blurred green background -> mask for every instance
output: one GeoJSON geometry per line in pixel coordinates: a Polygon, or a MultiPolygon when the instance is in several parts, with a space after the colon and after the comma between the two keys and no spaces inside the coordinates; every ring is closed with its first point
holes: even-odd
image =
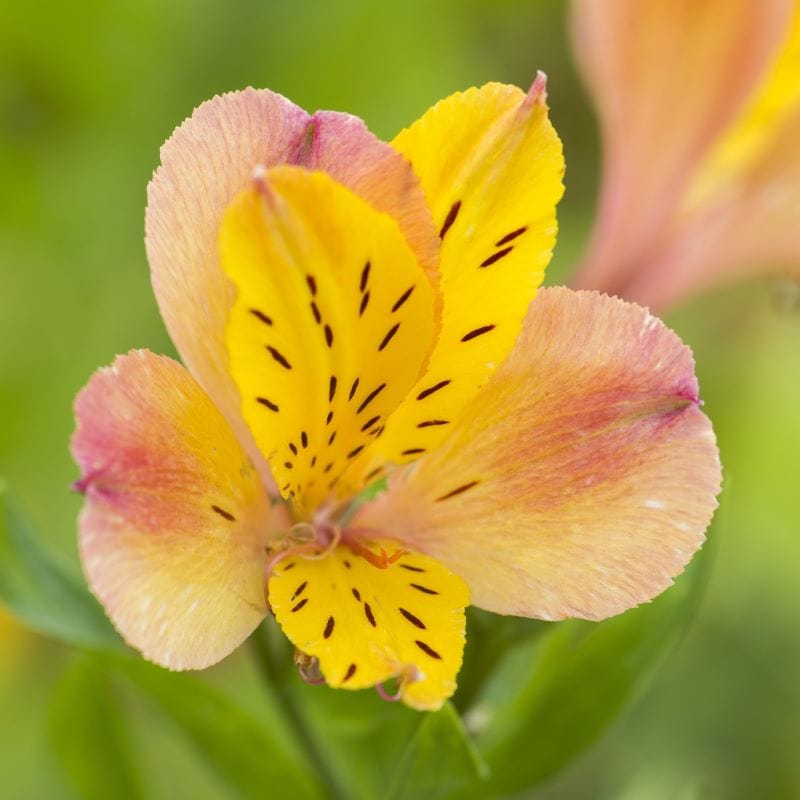
{"type": "MultiPolygon", "coordinates": [[[[561,232],[548,283],[565,282],[586,241],[599,169],[594,118],[571,65],[565,28],[566,3],[549,0],[453,0],[391,4],[359,0],[231,3],[218,0],[121,0],[64,2],[5,2],[0,36],[0,471],[51,545],[76,564],[75,520],[81,500],[67,490],[76,473],[66,448],[72,427],[71,400],[95,368],[136,346],[174,354],[152,299],[143,245],[144,191],[164,139],[200,102],[219,92],[251,85],[279,90],[307,109],[330,108],[354,112],[386,139],[450,92],[493,79],[528,86],[538,67],[548,72],[552,118],[566,145],[567,193],[560,210],[561,232]]],[[[706,296],[670,316],[669,321],[694,348],[707,410],[718,432],[728,487],[726,518],[715,534],[712,574],[698,616],[678,647],[605,737],[534,796],[548,798],[800,798],[800,340],[800,314],[780,310],[776,285],[749,284],[706,296]]],[[[66,649],[25,632],[0,616],[0,796],[11,798],[73,798],[46,746],[53,690],[70,658],[66,649]]],[[[132,747],[136,760],[151,766],[148,797],[232,797],[151,710],[131,705],[132,747]]],[[[240,669],[241,653],[215,670],[224,676],[240,669]]]]}

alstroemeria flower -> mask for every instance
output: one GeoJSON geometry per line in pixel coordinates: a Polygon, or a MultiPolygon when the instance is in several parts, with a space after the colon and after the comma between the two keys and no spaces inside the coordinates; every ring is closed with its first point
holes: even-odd
{"type": "Polygon", "coordinates": [[[603,172],[597,219],[589,249],[575,285],[603,290],[662,309],[714,285],[769,271],[800,277],[800,5],[796,0],[646,0],[575,0],[572,10],[574,50],[599,115],[603,147],[603,172]]]}
{"type": "Polygon", "coordinates": [[[327,111],[310,116],[277,94],[251,90],[225,95],[202,105],[168,140],[149,190],[147,245],[156,296],[173,339],[188,367],[141,350],[98,372],[78,397],[73,447],[87,501],[80,520],[80,551],[89,584],[126,640],[149,659],[172,669],[203,668],[226,656],[272,611],[294,646],[303,669],[335,687],[364,688],[397,678],[401,700],[419,709],[435,709],[456,690],[469,600],[495,612],[553,619],[571,616],[601,619],[649,599],[668,586],[701,544],[721,479],[713,432],[700,408],[691,354],[672,333],[643,309],[597,294],[549,288],[533,299],[554,245],[563,163],[560,143],[548,120],[543,75],[528,92],[495,83],[446,98],[388,145],[377,140],[357,118],[327,111]]]}

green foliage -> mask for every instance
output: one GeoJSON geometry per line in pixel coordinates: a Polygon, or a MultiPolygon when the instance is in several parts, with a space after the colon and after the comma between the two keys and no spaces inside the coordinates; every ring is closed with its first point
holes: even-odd
{"type": "Polygon", "coordinates": [[[60,765],[75,793],[85,800],[142,800],[145,796],[131,755],[124,714],[108,678],[93,660],[83,657],[76,660],[66,671],[56,686],[50,708],[50,740],[60,765]]]}
{"type": "Polygon", "coordinates": [[[336,796],[350,800],[368,800],[385,795],[388,781],[400,757],[424,716],[399,704],[390,704],[383,701],[372,691],[354,692],[304,685],[293,671],[276,684],[276,689],[293,704],[320,760],[324,765],[336,796]]]}
{"type": "Polygon", "coordinates": [[[411,740],[396,769],[387,797],[391,800],[412,800],[423,797],[429,800],[444,800],[459,789],[481,787],[490,775],[490,771],[474,744],[467,735],[460,718],[451,704],[446,704],[440,711],[426,715],[421,719],[411,740]]]}
{"type": "Polygon", "coordinates": [[[499,794],[512,793],[543,782],[579,754],[613,722],[625,704],[650,678],[653,668],[673,646],[695,612],[696,585],[701,576],[699,563],[671,589],[654,601],[599,624],[573,620],[551,625],[548,633],[529,636],[508,650],[464,716],[468,727],[474,733],[476,745],[492,770],[491,788],[499,794]]]}
{"type": "Polygon", "coordinates": [[[465,683],[456,699],[464,721],[450,703],[437,713],[424,715],[380,700],[375,693],[338,691],[301,684],[291,668],[288,648],[268,628],[271,643],[258,632],[258,658],[268,670],[268,700],[283,710],[257,717],[237,701],[193,675],[168,673],[125,651],[83,584],[49,556],[4,492],[0,560],[0,596],[22,620],[65,642],[94,650],[94,658],[73,664],[57,688],[51,725],[55,750],[72,784],[88,799],[99,798],[114,781],[123,780],[131,798],[138,797],[138,783],[126,748],[125,718],[108,683],[108,675],[150,698],[202,757],[242,798],[262,798],[266,786],[283,796],[369,798],[384,795],[396,800],[421,796],[438,800],[504,796],[542,783],[593,742],[614,719],[692,618],[708,555],[696,560],[675,587],[653,602],[599,624],[574,621],[552,624],[496,618],[493,627],[480,612],[471,617],[473,663],[465,667],[465,683]],[[102,770],[93,760],[102,752],[102,770]]]}
{"type": "Polygon", "coordinates": [[[199,756],[221,776],[243,799],[262,800],[267,792],[277,797],[290,797],[300,799],[324,797],[322,790],[294,742],[292,733],[285,721],[276,715],[257,717],[233,698],[191,675],[171,673],[136,658],[107,656],[101,661],[111,674],[124,679],[153,701],[195,748],[199,756]]]}
{"type": "Polygon", "coordinates": [[[50,553],[46,551],[13,501],[4,482],[0,478],[0,598],[18,618],[33,629],[61,640],[83,646],[116,649],[121,647],[121,642],[100,607],[77,576],[72,573],[50,553]]]}
{"type": "Polygon", "coordinates": [[[125,722],[109,690],[104,671],[127,682],[152,699],[175,724],[201,755],[243,798],[263,798],[264,787],[276,787],[295,798],[320,797],[320,792],[280,717],[256,718],[232,699],[191,675],[167,672],[124,650],[120,641],[84,584],[56,561],[39,543],[6,492],[1,493],[3,526],[0,530],[0,597],[18,617],[40,631],[72,645],[91,648],[95,660],[81,662],[69,670],[55,694],[53,717],[53,742],[72,783],[88,799],[127,796],[103,792],[103,788],[129,767],[122,749],[125,722]],[[107,734],[109,739],[101,741],[104,767],[98,767],[93,741],[107,734]],[[75,714],[75,731],[70,734],[68,715],[75,714]],[[96,678],[97,692],[92,687],[96,678]]]}

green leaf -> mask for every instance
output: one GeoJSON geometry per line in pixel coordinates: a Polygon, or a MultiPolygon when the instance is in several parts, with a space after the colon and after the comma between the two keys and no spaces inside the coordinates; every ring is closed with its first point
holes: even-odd
{"type": "Polygon", "coordinates": [[[0,478],[0,599],[21,621],[35,630],[66,642],[91,648],[108,649],[121,649],[122,643],[99,605],[90,594],[84,583],[51,555],[34,534],[30,525],[13,502],[4,482],[0,478]]]}
{"type": "MultiPolygon", "coordinates": [[[[321,797],[321,791],[294,744],[292,732],[276,713],[268,720],[257,719],[233,700],[193,676],[168,672],[143,661],[123,648],[122,642],[83,582],[45,550],[0,481],[0,598],[19,619],[34,629],[68,643],[92,649],[103,668],[125,678],[151,697],[185,734],[207,762],[245,798],[262,798],[266,792],[301,798],[321,797]]],[[[105,775],[83,775],[81,761],[67,749],[67,741],[59,741],[66,762],[74,760],[71,777],[85,797],[127,797],[117,792],[90,794],[88,787],[101,788],[105,775]]],[[[68,676],[59,702],[61,711],[69,704],[80,706],[80,687],[88,689],[84,694],[88,726],[91,715],[100,713],[81,673],[68,676]]],[[[101,697],[108,699],[101,681],[101,697]]],[[[82,747],[78,737],[74,748],[82,747]]]]}
{"type": "Polygon", "coordinates": [[[465,732],[460,719],[452,705],[448,703],[439,712],[426,714],[421,720],[411,741],[397,766],[388,796],[392,800],[415,800],[422,797],[428,800],[439,800],[450,796],[458,790],[468,788],[473,791],[490,777],[488,767],[465,732]]]}
{"type": "Polygon", "coordinates": [[[533,619],[498,615],[475,607],[468,607],[467,612],[467,633],[463,664],[458,676],[458,690],[453,700],[455,706],[460,712],[471,707],[484,684],[508,651],[524,640],[533,641],[536,636],[548,632],[552,626],[548,623],[533,619]]]}
{"type": "Polygon", "coordinates": [[[292,662],[292,649],[274,618],[268,618],[250,640],[257,664],[264,675],[265,681],[274,687],[295,727],[304,736],[310,759],[318,763],[320,774],[324,776],[331,796],[348,800],[371,800],[386,794],[388,776],[393,774],[400,757],[407,747],[424,716],[400,703],[387,703],[371,690],[357,691],[335,690],[323,685],[314,686],[303,683],[292,662]]]}
{"type": "Polygon", "coordinates": [[[131,758],[127,729],[118,701],[105,674],[89,658],[81,658],[71,665],[56,686],[51,705],[49,724],[50,740],[65,777],[78,796],[87,800],[138,800],[143,797],[140,781],[131,758]]]}
{"type": "Polygon", "coordinates": [[[276,691],[282,691],[300,715],[319,759],[323,761],[335,790],[335,796],[349,800],[372,800],[385,794],[388,776],[392,774],[400,756],[411,739],[422,718],[421,714],[399,703],[388,703],[380,699],[376,692],[368,690],[357,691],[335,690],[328,687],[305,685],[295,673],[288,676],[276,687],[276,691]]]}
{"type": "Polygon", "coordinates": [[[122,676],[154,701],[191,742],[201,757],[243,798],[261,800],[265,797],[321,798],[324,794],[311,769],[294,743],[292,730],[277,713],[257,717],[237,701],[188,673],[172,673],[141,660],[126,656],[102,655],[102,663],[117,675],[122,676]]]}
{"type": "MultiPolygon", "coordinates": [[[[350,800],[372,800],[378,796],[397,800],[408,797],[447,798],[458,789],[483,786],[487,775],[486,766],[464,731],[457,713],[449,704],[437,713],[417,712],[399,703],[387,703],[371,690],[353,692],[303,684],[295,674],[282,681],[282,690],[302,715],[315,750],[325,762],[326,771],[331,777],[336,796],[350,800]]],[[[478,790],[477,798],[485,796],[478,790]]]]}
{"type": "Polygon", "coordinates": [[[666,652],[670,650],[693,617],[708,563],[708,552],[702,552],[676,584],[656,600],[601,623],[591,623],[575,620],[554,624],[549,632],[528,637],[509,650],[464,716],[466,726],[475,736],[476,746],[492,770],[491,792],[512,793],[540,784],[590,745],[610,724],[635,692],[640,690],[666,652]]]}

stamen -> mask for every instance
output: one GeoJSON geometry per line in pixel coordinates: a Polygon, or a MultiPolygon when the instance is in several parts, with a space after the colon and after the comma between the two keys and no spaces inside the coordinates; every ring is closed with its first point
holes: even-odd
{"type": "Polygon", "coordinates": [[[401,549],[397,550],[390,557],[382,547],[379,554],[376,554],[356,540],[351,540],[347,543],[355,553],[361,556],[371,564],[377,568],[382,569],[386,569],[404,555],[408,554],[408,551],[401,549]]]}
{"type": "Polygon", "coordinates": [[[381,699],[391,703],[399,701],[401,698],[401,693],[402,683],[398,683],[397,689],[394,694],[389,694],[386,690],[384,684],[380,683],[381,684],[376,684],[374,688],[381,699]]]}
{"type": "Polygon", "coordinates": [[[309,522],[299,522],[293,525],[287,538],[290,541],[299,544],[305,544],[316,541],[316,533],[314,528],[309,522]]]}
{"type": "Polygon", "coordinates": [[[408,684],[421,680],[425,677],[418,667],[411,665],[404,665],[395,677],[397,684],[396,692],[392,693],[388,692],[385,686],[386,682],[376,684],[374,688],[379,696],[386,702],[396,702],[401,699],[402,689],[408,684]]]}
{"type": "Polygon", "coordinates": [[[301,557],[310,560],[321,560],[327,557],[337,547],[341,540],[342,535],[341,530],[338,526],[331,524],[326,524],[318,529],[318,533],[322,534],[329,539],[327,546],[321,551],[316,551],[320,543],[316,541],[313,545],[305,551],[313,553],[309,555],[301,552],[301,557]]]}
{"type": "Polygon", "coordinates": [[[299,675],[303,681],[310,685],[321,685],[326,683],[325,679],[321,672],[318,659],[315,657],[307,655],[299,650],[295,650],[294,660],[299,675]]]}
{"type": "Polygon", "coordinates": [[[266,586],[273,571],[279,562],[287,557],[295,555],[311,560],[323,559],[331,553],[339,543],[341,539],[341,530],[336,526],[327,524],[322,526],[316,527],[307,522],[300,522],[293,525],[288,535],[279,544],[283,546],[266,562],[264,569],[264,585],[266,586]],[[324,548],[319,549],[324,542],[324,548]]]}
{"type": "Polygon", "coordinates": [[[265,165],[261,164],[256,164],[252,171],[252,180],[255,186],[261,194],[266,194],[268,190],[266,182],[267,169],[265,165]]]}

